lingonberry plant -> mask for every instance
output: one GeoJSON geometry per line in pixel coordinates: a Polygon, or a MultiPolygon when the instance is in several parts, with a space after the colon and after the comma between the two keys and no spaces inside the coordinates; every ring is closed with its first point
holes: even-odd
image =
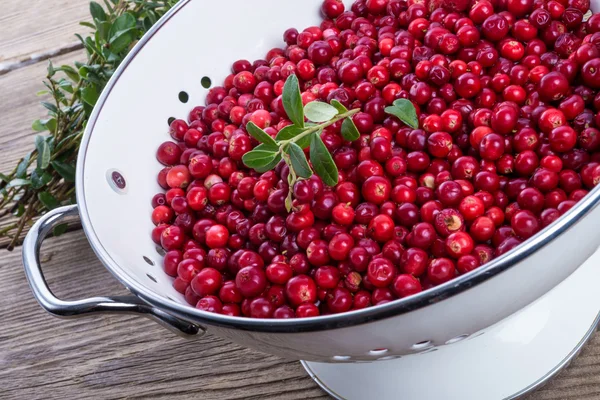
{"type": "MultiPolygon", "coordinates": [[[[242,159],[245,165],[259,172],[265,172],[274,168],[283,160],[289,167],[288,181],[289,191],[285,201],[285,206],[288,212],[292,209],[293,190],[298,179],[311,177],[314,170],[324,183],[330,186],[338,185],[339,175],[338,169],[330,153],[320,136],[324,129],[341,121],[341,134],[344,139],[351,142],[359,139],[360,134],[352,118],[360,109],[349,110],[336,99],[332,99],[330,104],[318,101],[312,101],[303,106],[299,84],[297,76],[292,74],[287,79],[284,85],[282,95],[282,102],[286,113],[292,124],[281,129],[274,138],[259,127],[253,121],[247,122],[246,131],[261,144],[243,155],[242,159]],[[309,148],[310,160],[310,166],[304,152],[304,148],[309,148]],[[311,121],[305,123],[305,118],[311,121]]],[[[393,105],[385,108],[386,112],[397,117],[411,128],[418,128],[418,121],[415,108],[411,102],[405,99],[397,99],[393,105]]]]}

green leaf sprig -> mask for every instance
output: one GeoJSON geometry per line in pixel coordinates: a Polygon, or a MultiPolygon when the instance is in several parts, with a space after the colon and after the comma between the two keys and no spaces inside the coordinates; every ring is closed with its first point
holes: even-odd
{"type": "MultiPolygon", "coordinates": [[[[289,192],[286,202],[286,207],[289,212],[292,207],[292,193],[294,184],[300,179],[310,178],[314,171],[323,181],[326,185],[335,186],[338,182],[338,170],[329,151],[323,142],[320,135],[325,128],[342,120],[341,135],[346,141],[354,141],[360,138],[360,134],[351,117],[358,113],[360,109],[349,110],[337,100],[332,100],[330,104],[318,101],[312,101],[303,106],[298,79],[295,75],[290,75],[285,82],[282,95],[282,100],[285,111],[292,124],[281,129],[274,139],[251,121],[246,126],[247,132],[260,143],[257,147],[245,154],[242,159],[245,165],[259,172],[263,172],[273,169],[283,160],[288,166],[290,171],[288,176],[289,192]],[[309,148],[310,165],[307,159],[304,149],[309,148]]],[[[415,106],[407,99],[398,99],[390,106],[385,108],[385,112],[398,118],[404,123],[414,129],[418,128],[419,124],[415,106]]]]}
{"type": "Polygon", "coordinates": [[[282,95],[283,106],[292,124],[280,130],[274,139],[263,130],[250,121],[246,126],[247,132],[261,144],[245,154],[242,159],[245,165],[258,171],[262,172],[275,168],[282,159],[289,167],[288,183],[290,188],[286,203],[286,209],[291,210],[293,185],[300,179],[310,178],[314,171],[329,187],[338,184],[338,170],[329,151],[321,139],[320,135],[325,128],[342,120],[342,135],[346,140],[353,141],[358,139],[360,135],[351,117],[360,111],[360,109],[349,110],[336,100],[330,104],[318,101],[310,102],[303,106],[298,79],[295,75],[290,75],[285,82],[282,95]],[[304,149],[309,148],[310,164],[307,158],[304,149]]]}
{"type": "MultiPolygon", "coordinates": [[[[90,22],[80,23],[93,31],[86,37],[76,35],[87,54],[82,61],[69,65],[56,66],[49,62],[44,83],[46,89],[37,93],[50,98],[42,104],[48,112],[46,116],[33,122],[32,130],[42,133],[35,138],[35,147],[20,160],[11,172],[0,174],[0,238],[9,238],[7,249],[12,250],[20,241],[35,217],[61,205],[75,203],[74,181],[76,157],[87,120],[103,88],[132,47],[153,24],[175,4],[177,0],[103,0],[103,6],[94,1],[90,3],[90,22]]],[[[53,231],[57,235],[65,231],[66,225],[62,224],[53,231]]]]}

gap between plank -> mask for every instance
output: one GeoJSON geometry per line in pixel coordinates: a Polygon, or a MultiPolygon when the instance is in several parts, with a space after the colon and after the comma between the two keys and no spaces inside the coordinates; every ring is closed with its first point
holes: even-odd
{"type": "Polygon", "coordinates": [[[59,47],[42,52],[32,54],[15,61],[6,62],[0,63],[0,76],[4,75],[14,70],[47,60],[53,57],[59,56],[82,49],[83,45],[79,40],[59,47]]]}

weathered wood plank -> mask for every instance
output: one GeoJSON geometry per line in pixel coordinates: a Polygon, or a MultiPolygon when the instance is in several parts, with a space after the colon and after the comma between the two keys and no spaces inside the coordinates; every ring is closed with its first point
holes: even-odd
{"type": "Polygon", "coordinates": [[[78,32],[82,33],[89,32],[89,29],[79,25],[80,21],[89,20],[89,0],[32,0],[27,2],[13,1],[6,1],[2,3],[2,13],[0,13],[0,65],[6,65],[28,58],[32,55],[37,55],[69,45],[77,41],[74,33],[78,32]]]}
{"type": "MultiPolygon", "coordinates": [[[[56,319],[44,313],[31,295],[22,270],[19,252],[2,253],[0,260],[0,321],[0,383],[0,399],[81,398],[161,398],[182,399],[187,398],[220,399],[279,398],[292,399],[327,398],[306,375],[298,363],[286,361],[237,346],[209,334],[201,339],[187,341],[178,337],[151,321],[135,316],[106,316],[67,320],[56,319]]],[[[43,259],[50,259],[44,269],[48,280],[59,296],[72,299],[95,295],[115,295],[127,293],[95,258],[82,232],[74,232],[55,239],[49,239],[43,251],[43,259]]]]}
{"type": "MultiPolygon", "coordinates": [[[[32,296],[23,275],[19,253],[2,253],[0,260],[0,321],[0,383],[0,399],[92,398],[113,399],[119,398],[220,399],[323,399],[328,398],[308,377],[297,362],[283,360],[235,345],[209,334],[196,340],[185,341],[144,318],[129,316],[101,316],[70,320],[57,319],[44,313],[32,296]]],[[[59,238],[49,239],[43,251],[43,259],[49,259],[44,268],[49,284],[60,297],[75,299],[85,296],[126,294],[126,292],[95,258],[82,232],[71,232],[59,238]]],[[[600,335],[596,337],[574,363],[549,385],[531,396],[528,400],[596,399],[600,397],[600,335]]]]}

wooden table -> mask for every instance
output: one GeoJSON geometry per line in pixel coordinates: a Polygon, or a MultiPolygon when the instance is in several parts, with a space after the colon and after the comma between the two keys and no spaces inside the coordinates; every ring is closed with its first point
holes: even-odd
{"type": "MultiPolygon", "coordinates": [[[[22,270],[20,253],[19,248],[11,253],[0,249],[0,395],[2,399],[160,398],[179,399],[306,399],[327,397],[306,374],[297,361],[288,361],[237,346],[210,334],[192,342],[181,339],[146,319],[132,316],[107,316],[68,320],[60,320],[47,315],[33,299],[22,270]]],[[[72,34],[86,30],[77,23],[88,17],[87,0],[29,0],[26,5],[18,0],[4,1],[0,25],[0,172],[6,172],[22,154],[32,147],[31,121],[44,115],[35,93],[42,88],[41,81],[45,74],[46,62],[40,61],[52,54],[56,65],[83,57],[72,34]]],[[[58,295],[68,299],[76,299],[84,296],[125,294],[126,290],[98,263],[81,230],[47,241],[43,249],[44,269],[50,285],[58,295]]],[[[569,368],[547,386],[530,396],[531,400],[554,399],[600,399],[600,337],[596,336],[569,368]]]]}

